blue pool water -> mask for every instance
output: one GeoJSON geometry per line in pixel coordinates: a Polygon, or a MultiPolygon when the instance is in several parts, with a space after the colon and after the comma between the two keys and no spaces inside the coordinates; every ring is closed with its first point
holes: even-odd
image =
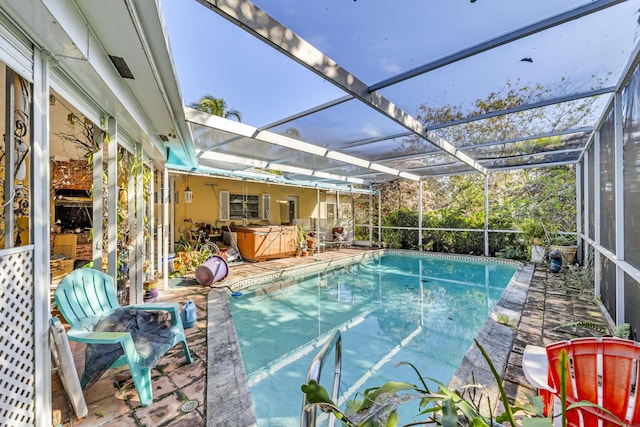
{"type": "MultiPolygon", "coordinates": [[[[384,255],[331,271],[278,281],[244,290],[244,296],[229,300],[248,377],[259,427],[299,426],[302,397],[300,387],[304,382],[310,362],[329,335],[338,327],[342,332],[343,362],[340,395],[353,399],[353,392],[380,385],[390,380],[417,383],[416,375],[406,366],[394,367],[400,361],[412,362],[424,377],[430,377],[447,384],[516,270],[512,265],[456,260],[425,256],[384,255]]],[[[333,367],[333,353],[328,359],[320,381],[330,391],[333,367]]]]}

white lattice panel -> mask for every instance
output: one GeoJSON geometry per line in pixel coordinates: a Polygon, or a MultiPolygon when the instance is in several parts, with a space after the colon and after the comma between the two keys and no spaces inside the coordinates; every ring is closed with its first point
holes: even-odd
{"type": "Polygon", "coordinates": [[[34,409],[35,394],[34,373],[35,368],[34,353],[34,318],[33,285],[33,251],[13,251],[7,255],[0,255],[0,325],[0,396],[0,426],[31,426],[35,424],[34,409]]]}

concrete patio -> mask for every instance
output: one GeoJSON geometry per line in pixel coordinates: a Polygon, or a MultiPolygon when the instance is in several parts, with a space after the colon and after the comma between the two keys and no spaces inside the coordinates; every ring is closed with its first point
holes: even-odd
{"type": "MultiPolygon", "coordinates": [[[[125,426],[216,426],[245,427],[256,425],[249,394],[243,382],[244,370],[241,359],[236,351],[235,331],[229,318],[226,287],[241,279],[269,274],[293,267],[337,260],[362,255],[364,248],[343,248],[338,251],[323,252],[319,257],[289,258],[259,263],[246,263],[231,267],[228,278],[215,284],[215,288],[196,286],[172,288],[161,291],[161,301],[178,301],[181,306],[188,300],[194,301],[198,314],[195,326],[185,330],[193,360],[193,364],[186,364],[181,347],[177,345],[161,360],[152,373],[154,403],[147,407],[141,407],[128,370],[123,368],[109,371],[92,387],[84,391],[90,415],[80,421],[76,418],[57,377],[54,372],[53,411],[53,426],[71,426],[75,425],[94,426],[112,425],[125,426]],[[183,403],[196,400],[197,408],[184,412],[183,403]],[[211,382],[207,386],[207,371],[211,382]]],[[[546,273],[544,265],[530,266],[531,284],[525,284],[523,304],[518,324],[509,326],[513,331],[511,344],[505,343],[511,350],[504,364],[506,368],[504,383],[512,401],[526,402],[526,396],[535,393],[522,374],[521,363],[522,352],[526,344],[544,344],[563,339],[590,335],[592,330],[571,326],[574,322],[587,321],[607,330],[607,322],[591,292],[572,282],[570,275],[546,273]]],[[[82,346],[71,342],[76,364],[80,373],[84,365],[84,352],[82,346]]]]}

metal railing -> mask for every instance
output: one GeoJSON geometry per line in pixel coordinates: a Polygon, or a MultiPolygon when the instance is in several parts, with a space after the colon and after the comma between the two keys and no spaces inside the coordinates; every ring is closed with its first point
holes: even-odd
{"type": "MultiPolygon", "coordinates": [[[[306,379],[306,385],[310,380],[314,380],[319,383],[324,361],[332,348],[335,347],[335,357],[333,382],[331,394],[331,399],[337,404],[341,374],[342,354],[342,344],[340,331],[336,330],[313,359],[310,364],[306,379]]],[[[316,427],[316,418],[317,408],[307,409],[308,402],[305,394],[303,397],[301,418],[300,427],[316,427]]],[[[327,427],[334,427],[336,419],[333,413],[329,413],[327,423],[327,427]]]]}

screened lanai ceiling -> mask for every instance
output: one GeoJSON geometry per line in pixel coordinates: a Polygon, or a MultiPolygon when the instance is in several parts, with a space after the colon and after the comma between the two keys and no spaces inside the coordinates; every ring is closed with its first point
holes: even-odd
{"type": "MultiPolygon", "coordinates": [[[[261,176],[285,182],[329,187],[350,184],[369,184],[400,178],[415,180],[434,176],[575,163],[581,156],[592,133],[636,55],[640,25],[640,1],[520,0],[405,0],[399,3],[380,0],[334,0],[312,1],[274,0],[200,0],[191,2],[163,2],[163,10],[185,104],[197,101],[203,94],[212,93],[243,113],[242,123],[185,108],[198,158],[198,171],[229,176],[261,176]]],[[[186,165],[169,165],[182,170],[186,165]]]]}

